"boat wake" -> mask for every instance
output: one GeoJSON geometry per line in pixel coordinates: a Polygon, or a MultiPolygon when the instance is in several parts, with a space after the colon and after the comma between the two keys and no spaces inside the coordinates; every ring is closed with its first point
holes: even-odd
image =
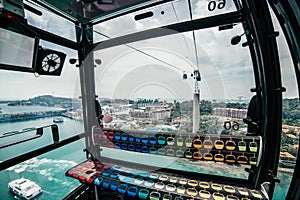
{"type": "Polygon", "coordinates": [[[77,164],[75,163],[77,162],[66,160],[56,160],[45,158],[40,159],[36,158],[31,159],[17,165],[11,167],[6,170],[10,171],[14,171],[14,172],[19,174],[23,172],[37,173],[45,177],[50,181],[61,182],[61,179],[59,178],[54,177],[55,174],[61,174],[61,172],[65,171],[69,168],[77,164]]]}

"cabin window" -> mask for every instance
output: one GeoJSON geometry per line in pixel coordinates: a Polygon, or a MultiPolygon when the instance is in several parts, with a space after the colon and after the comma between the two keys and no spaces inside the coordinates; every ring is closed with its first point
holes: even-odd
{"type": "MultiPolygon", "coordinates": [[[[115,128],[130,132],[130,130],[141,130],[163,132],[176,132],[176,137],[165,140],[171,144],[184,144],[186,138],[180,136],[189,135],[193,139],[199,134],[207,135],[206,146],[215,142],[220,146],[227,144],[229,149],[231,145],[239,145],[229,137],[244,137],[247,133],[247,126],[242,119],[246,117],[249,103],[254,94],[249,91],[255,86],[252,63],[248,48],[241,47],[246,38],[242,37],[241,44],[232,45],[231,40],[235,35],[245,35],[241,24],[236,24],[232,29],[219,31],[218,27],[200,30],[194,32],[180,33],[114,47],[93,52],[95,57],[103,62],[95,68],[96,92],[100,99],[104,116],[104,128],[115,128]],[[193,102],[197,92],[199,96],[199,114],[193,121],[193,102]],[[228,141],[212,141],[208,136],[212,134],[222,136],[228,136],[228,141]],[[193,134],[193,126],[197,128],[193,134]]],[[[164,167],[188,171],[211,174],[215,174],[217,170],[223,176],[247,178],[244,165],[233,166],[220,162],[191,162],[187,160],[173,158],[182,155],[193,156],[185,147],[173,149],[156,149],[144,149],[147,155],[133,153],[104,147],[101,156],[151,165],[159,168],[164,167]],[[174,154],[176,156],[169,158],[151,154],[151,152],[156,153],[174,154]]],[[[213,160],[214,155],[218,161],[222,161],[226,159],[230,162],[237,159],[236,156],[223,154],[213,155],[208,152],[202,152],[206,160],[213,160]]],[[[122,149],[122,143],[116,145],[116,148],[122,149]]],[[[242,163],[249,158],[239,158],[242,163]]],[[[128,150],[129,146],[123,147],[128,150]]]]}
{"type": "MultiPolygon", "coordinates": [[[[74,136],[83,132],[83,119],[81,113],[81,105],[79,81],[77,68],[66,61],[62,71],[61,76],[38,76],[32,73],[17,72],[2,70],[0,72],[0,145],[6,144],[30,137],[34,136],[38,133],[34,128],[47,126],[53,124],[58,126],[59,137],[60,141],[74,136]],[[55,117],[64,120],[60,122],[54,122],[55,117]]],[[[9,199],[13,197],[10,193],[6,192],[8,182],[22,176],[29,178],[37,183],[43,189],[49,188],[49,183],[58,185],[65,188],[64,192],[55,193],[56,188],[50,192],[54,199],[62,199],[71,191],[79,185],[78,181],[70,179],[64,176],[64,171],[87,158],[82,152],[84,148],[84,138],[65,146],[33,158],[4,170],[1,171],[0,175],[3,182],[1,189],[1,197],[5,199],[9,199]]],[[[2,162],[15,157],[43,147],[49,145],[53,144],[51,127],[43,128],[43,136],[26,142],[0,149],[0,161],[2,162]]],[[[40,44],[44,47],[64,52],[67,54],[67,60],[71,57],[76,57],[76,52],[41,40],[40,44]]],[[[16,60],[22,60],[23,58],[17,57],[16,60]]]]}
{"type": "Polygon", "coordinates": [[[32,2],[26,2],[32,7],[40,12],[41,15],[31,12],[25,9],[25,17],[30,25],[34,26],[46,31],[57,35],[70,40],[75,41],[76,41],[76,37],[75,28],[73,23],[67,20],[62,17],[55,14],[43,8],[32,2]]]}
{"type": "Polygon", "coordinates": [[[299,94],[296,86],[297,82],[296,78],[295,71],[289,49],[287,44],[286,39],[277,19],[273,12],[271,12],[274,25],[274,29],[279,32],[279,36],[277,38],[277,42],[280,62],[281,68],[282,86],[286,88],[286,92],[283,92],[282,113],[282,123],[281,140],[279,160],[278,174],[278,178],[281,180],[280,183],[276,184],[275,192],[273,198],[275,200],[279,200],[286,196],[288,191],[296,163],[296,159],[298,155],[300,126],[299,128],[300,121],[299,114],[299,94]]]}
{"type": "Polygon", "coordinates": [[[176,1],[172,1],[156,6],[139,11],[127,14],[110,20],[104,21],[94,26],[94,42],[98,42],[106,40],[112,38],[118,37],[137,32],[147,30],[164,26],[180,22],[188,21],[192,19],[196,19],[203,18],[226,13],[236,10],[233,1],[219,0],[221,1],[203,1],[193,0],[189,1],[181,0],[176,1]]]}

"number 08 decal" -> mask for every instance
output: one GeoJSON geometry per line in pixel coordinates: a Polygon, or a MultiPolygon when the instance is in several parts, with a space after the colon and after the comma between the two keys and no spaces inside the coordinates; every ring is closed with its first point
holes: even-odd
{"type": "Polygon", "coordinates": [[[222,9],[224,8],[226,4],[226,0],[213,0],[209,2],[208,5],[208,10],[210,11],[214,11],[216,9],[222,9]]]}

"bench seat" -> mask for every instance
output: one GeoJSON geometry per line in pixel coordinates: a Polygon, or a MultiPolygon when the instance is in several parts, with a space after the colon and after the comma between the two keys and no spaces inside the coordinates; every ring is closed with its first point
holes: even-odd
{"type": "Polygon", "coordinates": [[[125,198],[131,198],[157,200],[187,200],[185,199],[229,200],[268,199],[266,194],[262,191],[258,190],[212,182],[210,182],[196,178],[194,179],[190,179],[183,176],[171,174],[172,173],[150,172],[145,170],[135,169],[113,164],[104,164],[98,161],[87,160],[70,169],[66,173],[67,176],[75,178],[82,182],[92,184],[102,189],[118,193],[125,198]]]}
{"type": "MultiPolygon", "coordinates": [[[[220,200],[237,200],[260,199],[268,199],[266,192],[263,190],[244,187],[235,183],[226,185],[221,179],[216,179],[212,182],[208,177],[200,177],[199,173],[194,179],[194,174],[188,175],[179,170],[175,173],[171,170],[167,169],[163,170],[149,170],[149,166],[144,168],[133,164],[125,165],[119,164],[122,162],[106,162],[105,159],[100,157],[97,161],[88,160],[72,168],[66,172],[67,176],[75,178],[82,182],[94,185],[102,190],[117,193],[125,198],[130,199],[171,200],[193,199],[220,200]]],[[[148,154],[198,161],[194,163],[200,164],[203,162],[223,162],[230,165],[248,165],[255,168],[259,163],[262,150],[262,141],[260,136],[210,135],[172,132],[140,131],[135,130],[103,129],[99,127],[93,127],[92,133],[93,145],[99,148],[100,152],[102,147],[117,149],[121,152],[128,151],[144,154],[146,160],[148,154]]]]}

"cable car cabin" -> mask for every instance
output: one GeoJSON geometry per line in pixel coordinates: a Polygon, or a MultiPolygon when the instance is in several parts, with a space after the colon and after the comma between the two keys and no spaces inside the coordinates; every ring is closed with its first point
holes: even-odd
{"type": "MultiPolygon", "coordinates": [[[[286,89],[282,81],[284,70],[278,49],[279,37],[284,37],[288,45],[294,76],[298,82],[291,86],[299,93],[299,76],[300,50],[299,4],[295,1],[227,0],[157,0],[153,1],[135,0],[66,0],[62,1],[44,0],[9,1],[3,0],[0,4],[0,69],[4,73],[34,74],[41,82],[62,85],[70,82],[72,68],[80,78],[73,86],[77,101],[63,110],[6,114],[6,106],[1,111],[0,122],[16,121],[60,115],[70,118],[59,124],[50,123],[20,130],[1,130],[1,155],[12,155],[8,157],[1,157],[1,170],[16,169],[19,164],[41,155],[59,150],[80,141],[84,141],[85,160],[61,170],[57,176],[77,183],[62,199],[131,199],[170,200],[193,199],[221,200],[273,199],[276,184],[280,183],[276,172],[281,161],[280,157],[283,119],[283,95],[286,89]],[[64,137],[65,125],[69,120],[80,121],[83,128],[82,132],[64,137]],[[42,145],[22,153],[14,153],[27,145],[42,145]],[[76,104],[78,109],[70,108],[76,104]],[[277,31],[281,26],[282,32],[277,31]]],[[[287,194],[280,199],[299,199],[300,157],[294,159],[295,169],[287,194]]],[[[66,99],[56,99],[50,95],[42,98],[37,98],[38,105],[49,106],[48,97],[53,106],[65,105],[66,99]]],[[[71,151],[63,151],[55,155],[71,161],[74,155],[71,151]]],[[[5,101],[10,106],[26,106],[26,101],[5,101]]],[[[53,92],[52,88],[41,86],[42,95],[53,92]]],[[[32,88],[25,77],[23,82],[32,88]]],[[[27,104],[35,104],[32,98],[27,104]]]]}

